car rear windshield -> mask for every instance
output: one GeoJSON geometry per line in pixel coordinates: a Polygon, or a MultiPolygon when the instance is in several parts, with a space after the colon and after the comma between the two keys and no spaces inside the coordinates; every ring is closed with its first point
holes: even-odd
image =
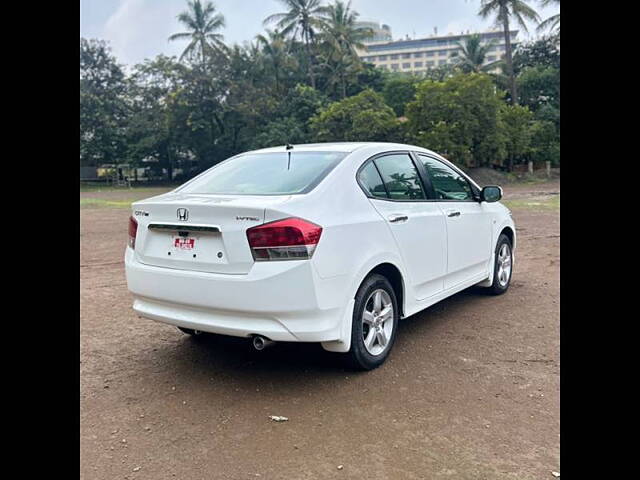
{"type": "Polygon", "coordinates": [[[288,152],[243,154],[229,159],[216,166],[179,190],[185,193],[259,195],[282,195],[306,193],[318,185],[331,170],[348,154],[344,152],[292,152],[288,152]]]}

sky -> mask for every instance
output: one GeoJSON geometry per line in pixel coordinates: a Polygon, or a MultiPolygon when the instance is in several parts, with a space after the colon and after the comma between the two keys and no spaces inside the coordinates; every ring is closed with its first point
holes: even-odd
{"type": "MultiPolygon", "coordinates": [[[[179,55],[186,45],[186,41],[167,42],[169,35],[184,30],[175,18],[186,7],[186,0],[80,0],[80,36],[87,38],[98,38],[108,41],[119,63],[134,64],[162,53],[166,55],[179,55]]],[[[489,29],[493,26],[491,20],[482,20],[477,15],[481,0],[352,0],[352,8],[360,13],[359,20],[379,21],[391,27],[394,40],[408,37],[417,38],[429,36],[437,29],[439,35],[489,29]]],[[[227,44],[240,43],[252,40],[257,34],[265,31],[262,22],[268,15],[286,10],[278,0],[213,0],[217,10],[224,15],[227,26],[221,31],[227,44]]],[[[558,6],[542,8],[536,0],[528,1],[544,19],[558,12],[558,6]]],[[[535,37],[535,26],[529,26],[529,35],[520,29],[518,39],[522,41],[535,37]]]]}

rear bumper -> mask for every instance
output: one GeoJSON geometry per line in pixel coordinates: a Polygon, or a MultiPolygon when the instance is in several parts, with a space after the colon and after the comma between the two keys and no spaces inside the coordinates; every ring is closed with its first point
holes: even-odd
{"type": "Polygon", "coordinates": [[[321,279],[310,261],[257,262],[248,274],[242,275],[219,274],[179,270],[145,265],[136,260],[133,250],[127,247],[125,255],[125,268],[128,287],[134,298],[133,308],[141,316],[173,325],[214,333],[243,337],[259,334],[276,341],[319,342],[330,342],[340,340],[342,323],[345,311],[349,304],[348,276],[338,276],[327,279],[321,279]]]}

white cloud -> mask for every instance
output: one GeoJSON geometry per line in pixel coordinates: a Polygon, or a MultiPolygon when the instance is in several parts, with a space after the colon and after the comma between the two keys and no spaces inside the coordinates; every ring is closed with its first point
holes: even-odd
{"type": "Polygon", "coordinates": [[[175,6],[164,0],[121,0],[117,9],[106,21],[103,30],[103,35],[110,43],[116,57],[120,62],[130,64],[140,61],[144,58],[151,57],[163,52],[170,55],[179,53],[181,47],[176,43],[169,43],[166,38],[177,30],[176,11],[175,6]]]}

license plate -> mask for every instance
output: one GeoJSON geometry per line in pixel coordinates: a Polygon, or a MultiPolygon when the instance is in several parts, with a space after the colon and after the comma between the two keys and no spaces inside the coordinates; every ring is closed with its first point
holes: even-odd
{"type": "Polygon", "coordinates": [[[191,237],[174,237],[173,244],[174,248],[180,250],[193,250],[195,246],[195,238],[191,237]]]}

